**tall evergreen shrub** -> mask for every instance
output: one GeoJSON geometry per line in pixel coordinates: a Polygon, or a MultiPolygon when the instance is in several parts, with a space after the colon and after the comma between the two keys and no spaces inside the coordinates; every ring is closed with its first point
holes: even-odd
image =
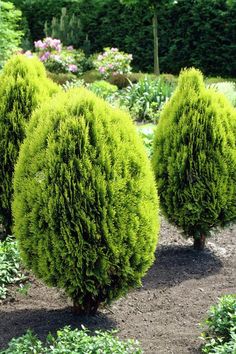
{"type": "Polygon", "coordinates": [[[0,76],[0,167],[0,220],[6,230],[7,234],[11,233],[12,218],[11,215],[11,206],[13,190],[12,181],[14,166],[18,156],[19,148],[25,136],[25,128],[33,110],[42,102],[48,99],[50,95],[56,93],[59,89],[57,85],[47,78],[43,64],[36,58],[28,58],[22,55],[16,55],[7,62],[0,76]]]}
{"type": "Polygon", "coordinates": [[[58,96],[35,112],[29,125],[27,136],[21,148],[15,174],[14,185],[15,194],[13,206],[15,222],[14,231],[19,242],[22,256],[26,266],[48,285],[63,288],[72,299],[76,313],[95,313],[100,303],[109,302],[126,293],[128,289],[140,285],[141,279],[153,261],[158,229],[158,205],[154,177],[145,150],[129,116],[124,112],[116,110],[87,90],[81,88],[71,90],[58,96]]]}
{"type": "Polygon", "coordinates": [[[185,235],[194,237],[195,248],[203,248],[205,237],[210,235],[211,229],[218,226],[223,226],[232,220],[236,218],[236,136],[235,132],[236,112],[224,96],[204,87],[202,74],[198,70],[190,69],[181,73],[178,86],[170,101],[165,106],[155,133],[153,163],[160,199],[161,206],[164,213],[171,222],[182,228],[185,235]]]}

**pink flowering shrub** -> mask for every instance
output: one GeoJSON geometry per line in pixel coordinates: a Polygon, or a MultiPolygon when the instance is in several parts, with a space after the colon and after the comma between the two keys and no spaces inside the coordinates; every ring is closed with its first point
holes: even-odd
{"type": "Polygon", "coordinates": [[[64,48],[60,40],[51,38],[50,36],[46,38],[35,42],[35,49],[40,59],[44,64],[47,70],[54,73],[66,73],[70,72],[77,75],[82,73],[85,60],[86,60],[85,55],[82,50],[76,50],[71,46],[64,48]]]}
{"type": "Polygon", "coordinates": [[[107,47],[109,48],[104,48],[104,52],[103,53],[98,55],[97,59],[94,62],[95,67],[105,79],[111,76],[115,76],[119,74],[129,74],[131,71],[131,64],[130,66],[132,59],[133,59],[132,54],[128,54],[118,50],[117,48],[111,48],[107,47]]]}

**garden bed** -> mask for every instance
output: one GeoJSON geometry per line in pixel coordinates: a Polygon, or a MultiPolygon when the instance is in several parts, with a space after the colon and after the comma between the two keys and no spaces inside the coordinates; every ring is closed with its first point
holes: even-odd
{"type": "Polygon", "coordinates": [[[111,306],[100,310],[97,316],[86,318],[77,317],[71,313],[70,304],[61,292],[46,287],[39,282],[32,278],[28,293],[24,293],[12,288],[8,300],[0,304],[0,348],[6,347],[9,340],[26,332],[29,327],[43,340],[50,330],[53,334],[58,329],[66,325],[79,328],[81,323],[90,329],[118,329],[120,338],[133,338],[139,340],[146,354],[170,354],[200,353],[201,340],[199,338],[201,331],[199,324],[205,317],[210,306],[217,302],[217,298],[225,294],[236,293],[236,237],[236,226],[221,231],[209,240],[205,251],[199,252],[193,250],[191,241],[184,240],[175,228],[169,225],[166,221],[162,220],[161,235],[156,254],[156,261],[144,279],[142,288],[129,293],[126,297],[117,301],[111,306]]]}

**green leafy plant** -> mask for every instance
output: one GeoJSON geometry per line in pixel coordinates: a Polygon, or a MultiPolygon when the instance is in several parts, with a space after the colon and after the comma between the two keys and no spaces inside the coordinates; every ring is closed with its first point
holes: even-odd
{"type": "Polygon", "coordinates": [[[143,125],[137,126],[137,128],[143,140],[145,147],[146,147],[149,158],[151,158],[153,154],[153,147],[154,131],[156,127],[156,125],[150,124],[147,124],[143,125]]]}
{"type": "Polygon", "coordinates": [[[62,329],[57,331],[57,336],[55,337],[50,334],[48,335],[45,346],[43,344],[33,333],[32,331],[28,330],[24,336],[11,340],[7,349],[0,351],[0,354],[20,354],[24,353],[31,354],[52,354],[75,353],[85,353],[90,354],[94,353],[113,354],[142,354],[143,352],[140,348],[138,342],[133,340],[122,341],[115,337],[115,331],[108,332],[100,331],[95,331],[95,335],[91,335],[89,331],[82,326],[82,330],[75,329],[73,330],[68,326],[62,329]]]}
{"type": "Polygon", "coordinates": [[[236,112],[224,96],[212,90],[205,88],[202,75],[198,70],[192,68],[181,73],[178,86],[171,99],[165,106],[155,132],[154,143],[153,163],[162,210],[167,218],[176,225],[181,227],[185,236],[194,238],[194,248],[203,250],[206,237],[210,236],[212,228],[225,225],[236,219],[236,203],[235,199],[236,187],[236,112]]]}
{"type": "Polygon", "coordinates": [[[236,84],[233,82],[226,81],[222,82],[219,82],[211,85],[212,88],[216,89],[216,91],[217,91],[224,94],[227,98],[232,104],[235,108],[236,106],[236,84]]]}
{"type": "Polygon", "coordinates": [[[173,91],[173,86],[168,84],[162,79],[153,80],[147,77],[146,77],[135,84],[130,83],[130,85],[120,93],[119,98],[120,105],[126,107],[129,111],[132,117],[137,121],[151,121],[155,122],[159,119],[160,111],[163,105],[170,97],[173,91]]]}
{"type": "Polygon", "coordinates": [[[26,279],[26,277],[21,270],[19,253],[16,242],[12,237],[10,237],[4,241],[0,241],[0,301],[6,298],[8,294],[8,286],[10,285],[23,283],[26,279]]]}
{"type": "Polygon", "coordinates": [[[118,90],[117,86],[111,84],[103,80],[99,80],[101,81],[96,81],[87,86],[87,88],[93,92],[98,96],[108,101],[112,101],[112,98],[113,96],[118,90]]]}
{"type": "Polygon", "coordinates": [[[19,24],[21,17],[21,11],[17,10],[11,2],[0,1],[0,69],[4,65],[5,61],[9,59],[12,54],[19,48],[20,43],[23,32],[19,28],[19,24]]]}
{"type": "Polygon", "coordinates": [[[30,122],[26,138],[22,146],[15,172],[14,188],[15,194],[13,206],[15,223],[15,235],[19,241],[22,257],[27,267],[48,285],[63,288],[68,296],[73,300],[75,313],[95,313],[100,303],[107,303],[127,293],[129,289],[140,285],[142,277],[153,262],[158,230],[158,204],[153,173],[145,149],[132,121],[126,113],[113,108],[91,92],[83,88],[69,90],[59,95],[36,111],[30,122]]]}
{"type": "Polygon", "coordinates": [[[218,304],[211,307],[207,318],[204,322],[203,326],[207,328],[205,330],[202,334],[201,337],[205,342],[202,348],[202,353],[219,353],[230,354],[235,353],[236,349],[236,295],[226,295],[219,299],[218,304]]]}
{"type": "Polygon", "coordinates": [[[0,142],[0,162],[1,166],[0,171],[0,220],[6,230],[6,234],[11,234],[12,219],[11,210],[12,196],[13,192],[12,179],[14,171],[14,166],[18,156],[19,148],[25,136],[25,129],[33,110],[37,108],[42,102],[54,94],[60,91],[59,87],[46,77],[46,73],[43,64],[36,58],[31,57],[29,58],[23,55],[15,55],[6,63],[0,76],[0,142]]]}

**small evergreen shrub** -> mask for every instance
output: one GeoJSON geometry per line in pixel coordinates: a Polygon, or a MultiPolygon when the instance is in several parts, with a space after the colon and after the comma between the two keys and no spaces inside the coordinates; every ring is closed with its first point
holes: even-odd
{"type": "Polygon", "coordinates": [[[70,90],[56,97],[36,111],[31,120],[26,138],[21,148],[18,162],[16,167],[14,185],[15,194],[13,206],[15,222],[15,232],[25,264],[29,268],[48,285],[63,288],[74,303],[74,308],[77,313],[95,313],[100,303],[104,302],[108,303],[126,293],[129,289],[140,285],[142,277],[153,262],[158,230],[158,206],[154,179],[144,147],[129,116],[120,110],[116,110],[84,88],[70,90]]]}
{"type": "Polygon", "coordinates": [[[11,228],[12,222],[11,211],[12,193],[13,193],[12,180],[14,166],[18,156],[19,148],[25,136],[25,128],[33,110],[42,102],[48,99],[49,96],[57,92],[59,88],[47,78],[43,65],[35,58],[31,58],[21,55],[15,55],[6,64],[0,76],[0,142],[0,162],[1,166],[0,171],[0,222],[4,225],[7,234],[11,233],[11,228]]]}
{"type": "Polygon", "coordinates": [[[171,222],[182,228],[186,236],[192,236],[195,241],[195,248],[203,248],[205,236],[209,236],[212,228],[225,225],[236,218],[236,153],[235,124],[236,120],[235,111],[224,96],[212,90],[205,88],[202,75],[198,70],[190,69],[181,73],[178,86],[172,98],[165,106],[155,133],[154,144],[153,165],[160,197],[161,206],[164,213],[171,222]]]}
{"type": "Polygon", "coordinates": [[[45,354],[54,354],[71,353],[75,354],[86,353],[90,354],[94,353],[119,354],[142,354],[143,352],[140,348],[138,342],[133,340],[122,341],[114,336],[114,332],[96,331],[94,335],[90,335],[89,331],[83,327],[81,330],[76,329],[72,330],[69,326],[57,331],[57,336],[55,337],[50,334],[48,335],[45,346],[29,329],[25,335],[11,340],[7,349],[0,351],[0,354],[20,354],[24,353],[45,354]]]}
{"type": "Polygon", "coordinates": [[[222,297],[217,305],[211,307],[207,318],[204,323],[206,327],[205,331],[202,333],[201,337],[205,342],[202,348],[203,353],[231,354],[236,352],[236,295],[227,295],[222,297]]]}

